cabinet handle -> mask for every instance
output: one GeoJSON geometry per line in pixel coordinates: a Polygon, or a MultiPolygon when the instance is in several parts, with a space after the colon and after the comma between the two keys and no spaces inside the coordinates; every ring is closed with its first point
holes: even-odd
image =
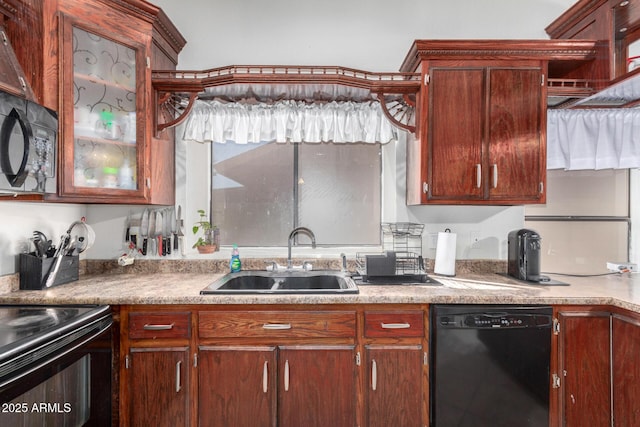
{"type": "Polygon", "coordinates": [[[476,164],[476,187],[479,188],[481,187],[482,177],[482,169],[481,164],[476,164]]]}
{"type": "Polygon", "coordinates": [[[143,327],[144,330],[153,331],[170,330],[174,328],[175,323],[170,323],[172,324],[145,324],[143,327]]]}
{"type": "Polygon", "coordinates": [[[178,394],[181,390],[181,369],[182,361],[177,361],[176,366],[176,383],[175,390],[178,394]]]}
{"type": "Polygon", "coordinates": [[[282,324],[266,323],[268,324],[263,324],[263,329],[268,330],[288,330],[292,328],[291,324],[282,324]]]}
{"type": "Polygon", "coordinates": [[[497,164],[493,164],[492,167],[492,172],[493,184],[492,182],[493,188],[497,188],[498,182],[498,168],[497,164]]]}
{"type": "Polygon", "coordinates": [[[410,323],[381,323],[381,327],[384,329],[407,329],[411,328],[411,327],[410,323]]]}
{"type": "Polygon", "coordinates": [[[289,364],[288,360],[285,361],[284,378],[284,387],[285,391],[289,391],[289,385],[290,375],[289,368],[289,364]]]}
{"type": "Polygon", "coordinates": [[[263,393],[267,393],[268,391],[268,361],[265,361],[263,367],[263,393]]]}
{"type": "Polygon", "coordinates": [[[374,358],[372,361],[371,375],[372,377],[372,390],[375,391],[376,391],[377,387],[377,364],[374,358]]]}

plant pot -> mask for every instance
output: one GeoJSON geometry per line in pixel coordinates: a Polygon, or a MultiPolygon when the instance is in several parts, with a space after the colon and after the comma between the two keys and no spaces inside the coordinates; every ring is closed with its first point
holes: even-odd
{"type": "Polygon", "coordinates": [[[196,246],[197,249],[200,254],[209,254],[215,252],[217,248],[217,245],[213,244],[214,245],[202,245],[196,246]]]}

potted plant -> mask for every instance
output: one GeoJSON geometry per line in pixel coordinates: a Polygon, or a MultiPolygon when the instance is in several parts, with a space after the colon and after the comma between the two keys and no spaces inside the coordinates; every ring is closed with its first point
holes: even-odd
{"type": "Polygon", "coordinates": [[[198,232],[202,231],[203,235],[199,236],[193,247],[197,249],[199,253],[204,253],[206,254],[215,252],[217,248],[214,237],[217,226],[211,224],[209,220],[208,221],[204,210],[201,209],[197,211],[201,219],[193,225],[192,230],[194,235],[198,234],[198,232]]]}

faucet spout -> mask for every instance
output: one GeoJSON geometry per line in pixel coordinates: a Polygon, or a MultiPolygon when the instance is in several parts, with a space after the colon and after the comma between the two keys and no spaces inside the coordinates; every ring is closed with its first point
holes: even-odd
{"type": "Polygon", "coordinates": [[[300,233],[308,235],[310,237],[312,244],[312,248],[316,249],[316,241],[314,233],[310,229],[306,227],[298,227],[293,229],[289,235],[288,240],[288,248],[287,265],[287,269],[291,269],[293,264],[292,263],[292,247],[295,236],[300,233]]]}

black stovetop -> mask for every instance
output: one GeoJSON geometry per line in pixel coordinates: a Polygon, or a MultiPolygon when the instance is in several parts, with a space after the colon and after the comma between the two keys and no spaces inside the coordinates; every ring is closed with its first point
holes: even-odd
{"type": "Polygon", "coordinates": [[[110,311],[109,306],[12,306],[0,305],[0,362],[28,349],[41,345],[54,338],[88,323],[110,311]]]}

